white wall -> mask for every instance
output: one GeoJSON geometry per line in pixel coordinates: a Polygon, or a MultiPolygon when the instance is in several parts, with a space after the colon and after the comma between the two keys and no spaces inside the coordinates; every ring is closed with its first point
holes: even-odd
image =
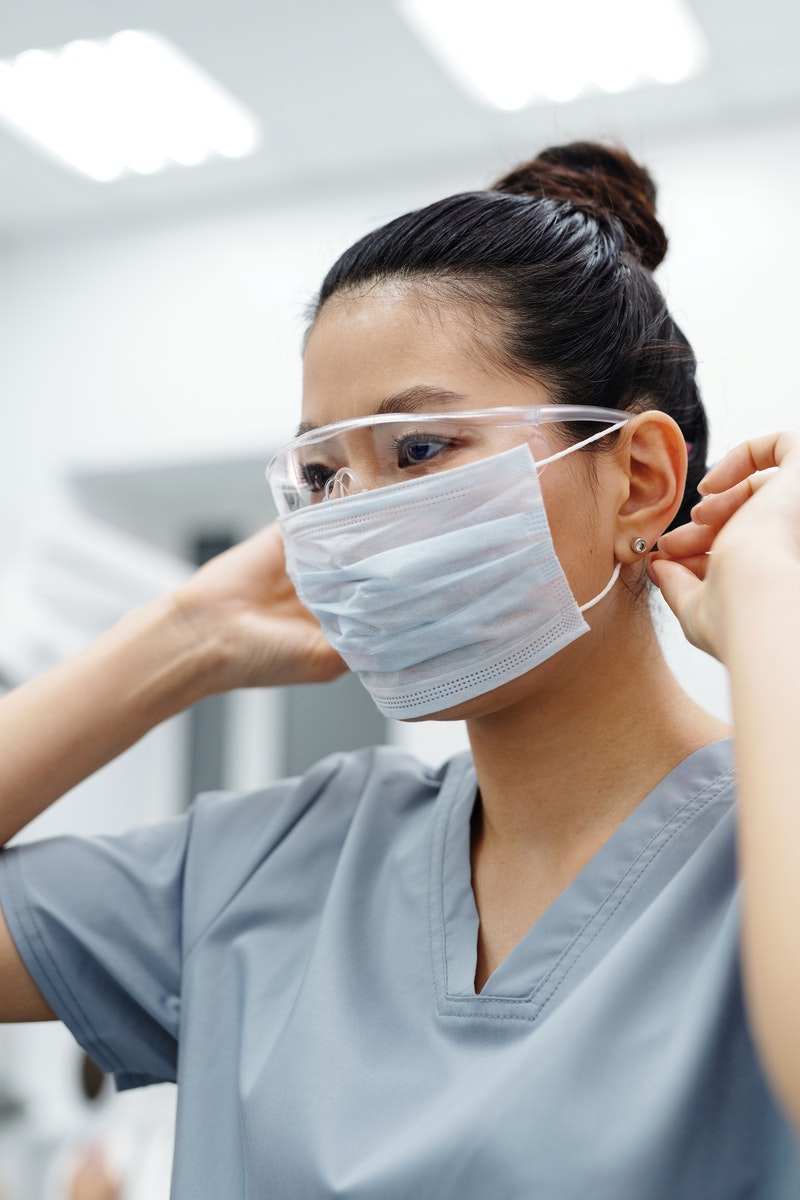
{"type": "Polygon", "coordinates": [[[747,132],[663,148],[649,157],[660,184],[663,216],[672,245],[660,277],[675,314],[693,344],[700,360],[700,377],[712,423],[712,454],[717,457],[743,437],[798,423],[795,372],[797,337],[797,280],[800,269],[800,232],[797,219],[800,202],[800,121],[776,127],[754,128],[747,132]]]}

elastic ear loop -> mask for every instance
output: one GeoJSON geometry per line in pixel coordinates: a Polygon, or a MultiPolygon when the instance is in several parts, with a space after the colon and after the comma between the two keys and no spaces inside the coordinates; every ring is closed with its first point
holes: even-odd
{"type": "MultiPolygon", "coordinates": [[[[623,427],[628,421],[622,421],[608,428],[601,430],[577,443],[558,452],[541,461],[537,466],[543,466],[564,457],[568,454],[608,435],[623,427]]],[[[597,596],[579,607],[579,611],[583,613],[593,607],[605,598],[617,581],[620,573],[622,564],[617,562],[611,577],[607,584],[597,596]]]]}
{"type": "Polygon", "coordinates": [[[579,611],[583,613],[597,604],[611,591],[619,576],[622,564],[617,562],[611,577],[609,581],[602,591],[594,598],[579,607],[579,611]]]}

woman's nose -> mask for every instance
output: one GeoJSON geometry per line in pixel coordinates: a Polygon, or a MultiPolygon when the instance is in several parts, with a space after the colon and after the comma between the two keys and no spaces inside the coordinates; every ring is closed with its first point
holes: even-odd
{"type": "Polygon", "coordinates": [[[349,467],[342,467],[328,480],[325,486],[325,500],[341,498],[359,492],[363,490],[355,473],[349,467]]]}

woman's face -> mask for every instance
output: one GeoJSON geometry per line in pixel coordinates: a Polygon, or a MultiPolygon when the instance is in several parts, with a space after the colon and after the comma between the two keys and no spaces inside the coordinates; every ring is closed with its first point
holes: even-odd
{"type": "MultiPolygon", "coordinates": [[[[358,296],[335,296],[326,303],[309,336],[304,357],[303,424],[317,426],[375,414],[382,405],[408,405],[411,411],[432,414],[462,409],[552,404],[554,400],[543,384],[503,369],[494,331],[489,326],[490,318],[458,301],[437,302],[405,283],[376,285],[358,296]]],[[[611,506],[603,503],[602,457],[595,460],[602,468],[593,474],[587,467],[587,457],[579,452],[547,466],[541,476],[541,485],[556,552],[579,605],[596,595],[608,583],[614,564],[611,506]]],[[[485,708],[486,697],[481,697],[445,714],[459,718],[485,708]]],[[[520,691],[510,683],[496,692],[520,691]]]]}

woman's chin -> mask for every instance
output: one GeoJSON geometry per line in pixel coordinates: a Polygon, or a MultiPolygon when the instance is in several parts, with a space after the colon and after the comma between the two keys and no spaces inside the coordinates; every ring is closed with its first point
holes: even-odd
{"type": "Polygon", "coordinates": [[[403,724],[414,724],[427,721],[454,721],[474,719],[491,716],[530,698],[533,691],[531,676],[537,667],[517,678],[470,699],[457,704],[425,715],[401,719],[403,724]]]}

